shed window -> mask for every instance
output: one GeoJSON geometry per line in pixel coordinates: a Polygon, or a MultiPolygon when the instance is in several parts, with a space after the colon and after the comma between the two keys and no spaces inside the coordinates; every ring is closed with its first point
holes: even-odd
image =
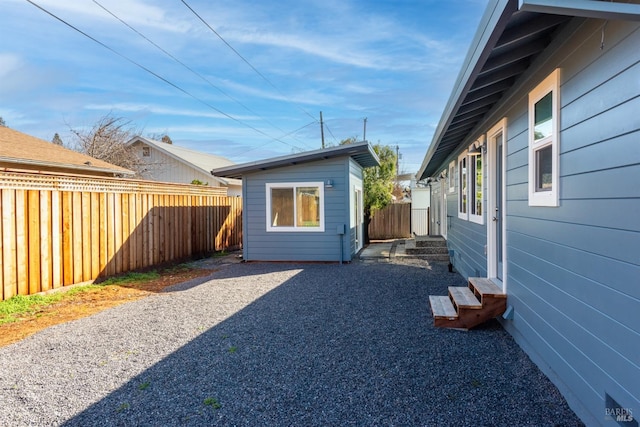
{"type": "Polygon", "coordinates": [[[556,69],[529,94],[529,185],[529,206],[559,206],[559,120],[560,110],[559,69],[556,69]]]}
{"type": "Polygon", "coordinates": [[[308,183],[266,183],[267,231],[276,232],[289,232],[293,231],[308,232],[324,232],[324,186],[322,182],[312,182],[308,183]]]}
{"type": "Polygon", "coordinates": [[[146,146],[142,147],[142,153],[143,157],[149,157],[150,155],[150,147],[146,146]]]}

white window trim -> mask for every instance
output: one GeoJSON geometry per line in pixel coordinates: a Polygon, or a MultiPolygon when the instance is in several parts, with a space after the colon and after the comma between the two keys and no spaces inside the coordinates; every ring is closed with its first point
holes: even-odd
{"type": "Polygon", "coordinates": [[[448,178],[449,193],[451,193],[455,192],[456,172],[456,161],[454,160],[449,163],[448,174],[449,180],[448,178]]]}
{"type": "MultiPolygon", "coordinates": [[[[324,203],[324,182],[283,182],[281,183],[265,183],[266,203],[266,232],[325,232],[324,203]],[[319,187],[319,197],[320,223],[319,227],[299,227],[295,226],[289,227],[273,227],[271,224],[271,188],[293,188],[295,197],[296,189],[298,187],[319,187]]],[[[294,196],[294,219],[296,206],[294,196]]]]}
{"type": "MultiPolygon", "coordinates": [[[[468,149],[476,148],[481,150],[480,155],[468,155],[467,166],[468,171],[467,176],[468,182],[467,187],[468,191],[467,200],[467,208],[469,215],[469,221],[479,224],[484,224],[484,212],[486,209],[485,179],[485,173],[486,169],[484,151],[485,139],[484,135],[471,145],[468,149]],[[475,204],[475,192],[471,192],[473,186],[475,189],[475,172],[472,178],[470,173],[471,169],[471,163],[477,156],[480,156],[482,160],[482,178],[481,182],[482,198],[482,213],[478,215],[472,213],[471,203],[475,204]]],[[[473,169],[475,171],[475,165],[473,169]]]]}
{"type": "Polygon", "coordinates": [[[483,135],[473,143],[458,156],[457,161],[457,167],[456,180],[458,183],[458,193],[457,197],[458,213],[458,218],[476,223],[482,225],[484,224],[484,212],[486,209],[485,179],[486,169],[484,152],[485,136],[483,135]],[[471,161],[475,162],[475,159],[478,155],[482,157],[482,180],[481,184],[483,201],[482,206],[482,214],[478,215],[471,213],[471,203],[475,203],[475,193],[471,191],[472,185],[475,180],[475,175],[471,177],[471,161]],[[461,169],[460,164],[464,158],[466,161],[466,174],[465,178],[466,190],[466,212],[461,212],[461,193],[463,190],[460,174],[461,169]],[[481,153],[476,155],[469,154],[469,150],[473,148],[481,149],[481,153]]]}
{"type": "Polygon", "coordinates": [[[555,207],[559,206],[559,158],[560,140],[559,135],[560,113],[560,70],[559,68],[554,71],[529,93],[528,108],[529,129],[528,136],[528,206],[540,206],[555,207]],[[535,114],[534,107],[537,102],[550,92],[552,92],[552,115],[551,126],[552,124],[551,136],[538,142],[534,140],[535,114]],[[535,155],[537,151],[548,146],[552,146],[552,187],[551,191],[536,191],[536,166],[535,155]]]}
{"type": "Polygon", "coordinates": [[[458,183],[458,193],[457,198],[458,214],[458,218],[465,220],[468,220],[469,205],[468,194],[468,157],[466,149],[457,159],[457,168],[456,180],[458,183]],[[463,188],[463,184],[460,176],[462,169],[460,163],[464,158],[466,162],[466,172],[465,179],[467,186],[466,190],[467,192],[467,197],[466,212],[461,212],[461,201],[463,188]]]}

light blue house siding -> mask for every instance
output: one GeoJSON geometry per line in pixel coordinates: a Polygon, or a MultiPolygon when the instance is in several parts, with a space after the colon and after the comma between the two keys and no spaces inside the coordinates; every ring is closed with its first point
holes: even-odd
{"type": "MultiPolygon", "coordinates": [[[[456,185],[456,192],[447,194],[447,211],[449,216],[448,221],[447,244],[450,251],[450,260],[460,274],[466,277],[486,277],[487,273],[487,260],[485,251],[485,247],[487,243],[487,236],[486,227],[482,225],[458,218],[457,213],[458,206],[457,202],[458,192],[458,186],[456,185]]],[[[483,214],[484,220],[486,223],[486,214],[483,214]]]]}
{"type": "Polygon", "coordinates": [[[522,98],[512,106],[509,116],[507,152],[507,259],[509,304],[514,307],[514,319],[502,323],[551,375],[555,376],[582,406],[579,412],[590,414],[596,422],[605,424],[605,393],[625,408],[631,408],[640,416],[640,48],[640,28],[636,23],[608,22],[604,31],[604,48],[600,50],[604,21],[586,20],[571,38],[541,63],[541,69],[528,80],[534,85],[557,67],[561,67],[560,158],[560,206],[556,208],[529,207],[527,201],[527,100],[522,98]]]}
{"type": "MultiPolygon", "coordinates": [[[[640,24],[630,21],[575,18],[558,34],[547,48],[459,146],[464,148],[503,118],[507,121],[505,149],[506,238],[506,273],[504,284],[512,312],[508,319],[501,319],[502,324],[563,393],[574,410],[589,425],[615,425],[608,415],[613,406],[630,410],[637,421],[640,415],[640,24]],[[559,207],[529,206],[529,150],[528,94],[556,68],[560,68],[559,207]]],[[[455,252],[452,261],[456,269],[465,276],[487,275],[487,215],[482,226],[457,218],[457,199],[459,188],[456,182],[456,193],[448,193],[449,226],[447,234],[449,248],[455,252]]],[[[449,155],[432,176],[446,173],[449,162],[463,151],[459,148],[449,155]]]]}

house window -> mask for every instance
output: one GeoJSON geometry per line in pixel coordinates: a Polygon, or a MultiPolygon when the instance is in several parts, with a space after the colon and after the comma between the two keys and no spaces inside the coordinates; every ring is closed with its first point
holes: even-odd
{"type": "Polygon", "coordinates": [[[468,219],[468,205],[467,207],[468,199],[468,186],[467,167],[467,163],[468,157],[466,151],[458,158],[458,186],[459,190],[458,195],[458,217],[462,219],[468,219]]]}
{"type": "Polygon", "coordinates": [[[455,170],[455,161],[451,161],[449,165],[448,177],[449,183],[448,182],[449,192],[451,193],[455,192],[455,181],[456,177],[455,170]]]}
{"type": "Polygon", "coordinates": [[[483,153],[484,139],[480,139],[476,141],[458,157],[458,183],[459,181],[458,204],[459,208],[458,217],[467,220],[481,224],[483,223],[484,203],[484,158],[483,153]]]}
{"type": "Polygon", "coordinates": [[[149,157],[150,155],[150,147],[146,146],[144,147],[142,147],[142,153],[143,157],[149,157]]]}
{"type": "Polygon", "coordinates": [[[560,70],[556,69],[529,94],[529,170],[528,197],[530,206],[559,206],[559,138],[560,92],[559,88],[560,70]]]}
{"type": "Polygon", "coordinates": [[[267,231],[274,232],[324,232],[324,186],[322,182],[301,182],[297,183],[266,183],[266,199],[267,231]]]}
{"type": "Polygon", "coordinates": [[[474,222],[482,224],[483,206],[483,162],[482,147],[479,148],[480,153],[471,154],[468,159],[469,165],[469,219],[474,222]]]}

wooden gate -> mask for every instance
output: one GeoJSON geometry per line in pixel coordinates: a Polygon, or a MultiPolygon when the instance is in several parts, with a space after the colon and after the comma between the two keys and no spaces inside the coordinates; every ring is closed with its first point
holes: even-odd
{"type": "Polygon", "coordinates": [[[398,238],[407,238],[411,237],[411,203],[394,203],[379,211],[376,211],[370,223],[368,231],[370,240],[378,240],[398,238]]]}

